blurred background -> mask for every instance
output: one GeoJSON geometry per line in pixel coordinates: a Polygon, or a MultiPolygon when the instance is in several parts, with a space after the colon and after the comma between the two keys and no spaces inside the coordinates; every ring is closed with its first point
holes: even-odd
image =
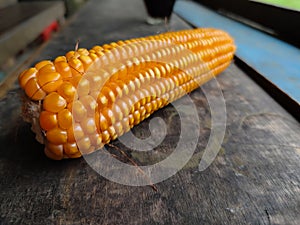
{"type": "MultiPolygon", "coordinates": [[[[28,61],[30,57],[64,25],[88,0],[0,0],[0,80],[0,87],[3,82],[9,75],[17,72],[16,69],[28,61]]],[[[285,41],[300,48],[300,0],[193,0],[217,12],[230,18],[260,30],[285,41]]],[[[167,9],[160,3],[167,2],[166,7],[172,9],[174,2],[183,0],[142,0],[147,6],[148,15],[147,22],[153,25],[166,22],[171,16],[168,12],[165,18],[156,18],[167,9]],[[150,7],[155,4],[157,7],[150,7]]],[[[98,0],[101,1],[109,1],[107,0],[98,0]]]]}

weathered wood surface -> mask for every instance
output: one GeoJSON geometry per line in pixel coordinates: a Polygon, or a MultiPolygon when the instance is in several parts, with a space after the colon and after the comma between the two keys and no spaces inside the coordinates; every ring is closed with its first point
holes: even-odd
{"type": "MultiPolygon", "coordinates": [[[[226,101],[227,113],[227,128],[221,151],[210,167],[202,172],[198,172],[198,164],[210,131],[210,115],[206,99],[200,88],[190,94],[196,105],[200,119],[201,134],[195,155],[185,168],[174,176],[158,184],[156,192],[148,186],[144,187],[131,187],[114,183],[102,177],[87,165],[84,159],[68,160],[58,162],[47,159],[43,153],[43,146],[36,142],[28,124],[24,123],[20,117],[21,107],[19,87],[11,91],[0,102],[0,177],[0,224],[213,224],[300,224],[300,170],[299,166],[300,154],[300,124],[241,71],[236,65],[232,64],[218,79],[226,101]]],[[[145,12],[141,1],[136,0],[126,1],[117,0],[103,1],[95,1],[91,0],[62,32],[49,43],[37,60],[54,57],[73,48],[77,39],[80,39],[80,46],[88,48],[95,44],[100,44],[116,40],[147,35],[165,31],[165,26],[152,27],[145,24],[145,12]]],[[[168,29],[173,30],[188,28],[186,24],[174,15],[168,29]]],[[[171,106],[158,111],[154,116],[160,116],[168,121],[169,116],[173,111],[171,106]]],[[[162,145],[156,149],[158,153],[172,144],[175,137],[169,134],[162,145]]],[[[133,129],[136,134],[146,133],[148,120],[133,129]]],[[[174,118],[166,125],[178,127],[180,122],[174,118]]],[[[115,140],[114,145],[120,144],[115,140]]],[[[136,161],[143,161],[137,157],[136,161]]]]}

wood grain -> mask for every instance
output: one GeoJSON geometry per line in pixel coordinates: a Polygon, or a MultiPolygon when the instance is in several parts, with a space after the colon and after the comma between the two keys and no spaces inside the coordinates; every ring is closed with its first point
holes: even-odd
{"type": "MultiPolygon", "coordinates": [[[[210,132],[210,113],[205,96],[200,88],[190,94],[197,107],[201,130],[196,152],[186,167],[174,176],[158,184],[156,193],[151,187],[130,187],[111,182],[97,174],[83,159],[56,161],[48,160],[43,153],[43,146],[36,142],[28,124],[24,123],[20,115],[21,111],[20,88],[10,91],[0,103],[0,177],[0,224],[153,224],[300,224],[300,170],[299,166],[300,154],[300,124],[292,117],[233,63],[218,79],[226,101],[227,113],[227,128],[221,151],[210,167],[202,172],[198,172],[198,165],[210,132]]],[[[149,26],[145,24],[145,12],[141,1],[133,0],[127,2],[118,0],[102,1],[90,0],[68,26],[54,39],[48,45],[36,60],[52,58],[74,47],[78,38],[82,47],[90,47],[95,44],[100,44],[116,40],[153,34],[166,31],[166,26],[149,26]]],[[[170,120],[170,115],[175,113],[173,107],[169,106],[157,112],[154,116],[161,116],[171,128],[179,127],[180,123],[175,116],[170,120]]],[[[170,150],[178,138],[171,129],[161,146],[154,150],[159,153],[170,150]]],[[[167,29],[174,30],[190,27],[174,14],[167,29]]],[[[138,135],[146,135],[149,119],[132,130],[138,135]]],[[[141,163],[147,163],[144,158],[138,157],[134,159],[141,163]]],[[[208,82],[207,89],[214,93],[208,82]]],[[[119,142],[115,140],[114,145],[119,146],[119,142]]]]}

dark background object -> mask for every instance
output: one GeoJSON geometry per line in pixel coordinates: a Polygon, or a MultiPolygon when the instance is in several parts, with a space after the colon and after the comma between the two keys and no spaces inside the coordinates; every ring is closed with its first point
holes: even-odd
{"type": "Polygon", "coordinates": [[[175,0],[144,0],[145,5],[148,13],[151,17],[156,18],[165,18],[169,19],[172,13],[175,0]]]}
{"type": "Polygon", "coordinates": [[[247,0],[225,0],[227,1],[219,0],[193,0],[207,6],[223,14],[231,17],[234,16],[234,18],[242,22],[245,22],[245,19],[250,20],[266,28],[275,31],[273,35],[300,48],[300,12],[295,10],[288,9],[262,3],[254,2],[247,0]]]}

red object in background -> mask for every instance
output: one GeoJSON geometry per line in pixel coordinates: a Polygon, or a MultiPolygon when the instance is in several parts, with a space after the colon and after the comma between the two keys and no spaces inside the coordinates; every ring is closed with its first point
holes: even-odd
{"type": "Polygon", "coordinates": [[[44,29],[41,35],[41,37],[43,41],[47,41],[50,38],[52,31],[57,31],[59,26],[58,22],[57,21],[53,21],[51,24],[44,29]]]}

